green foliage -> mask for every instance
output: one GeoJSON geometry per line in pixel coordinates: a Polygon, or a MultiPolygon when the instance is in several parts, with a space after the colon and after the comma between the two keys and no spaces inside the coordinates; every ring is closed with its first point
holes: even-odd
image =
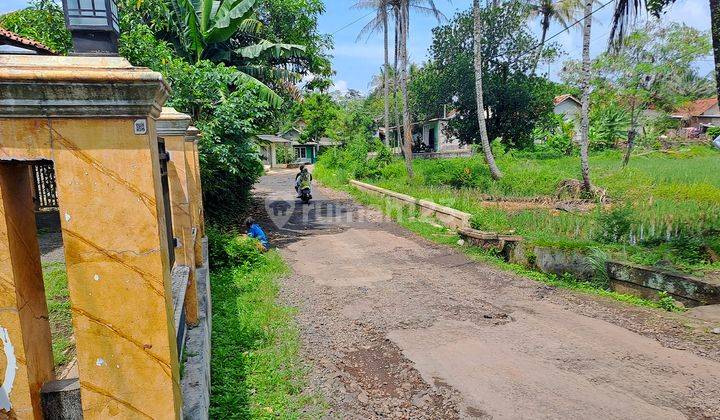
{"type": "Polygon", "coordinates": [[[246,202],[251,187],[261,175],[263,170],[253,139],[256,133],[270,120],[271,110],[269,103],[262,101],[258,86],[247,80],[234,68],[204,60],[192,64],[176,56],[170,45],[157,40],[149,27],[139,24],[122,33],[120,41],[120,51],[131,63],[161,72],[172,86],[173,92],[168,104],[183,112],[190,114],[203,134],[200,141],[200,155],[206,215],[209,219],[222,223],[233,223],[246,202]]]}
{"type": "Polygon", "coordinates": [[[673,238],[669,242],[670,248],[678,258],[690,264],[695,264],[703,262],[707,260],[707,256],[705,251],[706,243],[704,238],[700,234],[685,230],[673,238]]]}
{"type": "Polygon", "coordinates": [[[634,219],[633,209],[628,206],[623,207],[615,207],[608,211],[599,211],[597,214],[597,222],[598,228],[595,234],[595,238],[598,242],[609,243],[617,243],[627,239],[632,227],[634,219]]]}
{"type": "Polygon", "coordinates": [[[72,44],[70,33],[66,28],[62,9],[56,2],[49,0],[33,0],[30,7],[0,16],[0,26],[27,38],[40,42],[54,51],[60,54],[66,54],[70,51],[72,44]]]}
{"type": "Polygon", "coordinates": [[[627,139],[627,132],[630,127],[630,117],[627,112],[616,105],[606,105],[608,106],[595,107],[591,113],[590,140],[590,145],[593,150],[603,150],[615,147],[617,141],[627,139]]]}
{"type": "MultiPolygon", "coordinates": [[[[483,26],[483,77],[485,106],[493,112],[487,122],[489,138],[501,138],[506,146],[516,148],[530,148],[532,144],[532,132],[536,125],[553,113],[553,96],[560,93],[557,85],[544,78],[528,76],[534,65],[536,54],[526,53],[538,44],[527,25],[528,5],[514,0],[499,7],[488,6],[481,11],[483,26]]],[[[473,18],[470,10],[458,14],[447,24],[433,30],[433,41],[430,51],[431,62],[412,76],[410,89],[415,111],[424,118],[440,116],[444,106],[453,106],[458,112],[458,117],[451,120],[449,128],[451,133],[466,143],[480,143],[477,119],[473,42],[473,18]]],[[[543,49],[542,55],[547,58],[554,56],[554,45],[543,49]]]]}
{"type": "Polygon", "coordinates": [[[43,264],[43,274],[50,326],[52,337],[52,349],[55,366],[59,366],[67,364],[72,359],[74,352],[74,346],[73,333],[67,275],[65,265],[61,263],[43,264]]]}
{"type": "Polygon", "coordinates": [[[290,146],[279,145],[276,149],[276,157],[277,163],[282,164],[287,164],[293,162],[295,159],[295,154],[294,149],[290,146]]]}
{"type": "Polygon", "coordinates": [[[592,247],[587,254],[586,257],[590,264],[594,272],[593,283],[598,287],[607,290],[611,290],[610,278],[607,269],[607,263],[610,259],[609,254],[604,250],[598,247],[592,247]]]}
{"type": "Polygon", "coordinates": [[[565,120],[562,115],[553,114],[546,123],[536,128],[533,133],[533,138],[539,140],[540,144],[536,148],[537,151],[550,156],[573,156],[577,151],[577,146],[574,140],[575,136],[575,123],[570,120],[565,120]]]}
{"type": "Polygon", "coordinates": [[[277,302],[278,280],[289,273],[289,269],[277,252],[273,251],[261,255],[246,239],[220,233],[215,235],[211,248],[221,249],[228,257],[227,264],[221,269],[212,270],[213,327],[212,336],[212,384],[210,417],[217,418],[295,418],[303,415],[318,418],[323,416],[323,404],[314,394],[304,392],[306,372],[298,354],[299,346],[298,330],[293,321],[294,310],[277,302]]]}
{"type": "MultiPolygon", "coordinates": [[[[696,67],[692,63],[703,57],[709,57],[712,51],[709,33],[695,29],[684,24],[663,22],[659,20],[649,22],[626,36],[621,49],[603,53],[593,61],[593,93],[591,99],[592,112],[597,113],[596,108],[622,108],[627,115],[626,132],[630,121],[641,122],[642,112],[650,107],[657,111],[670,113],[687,101],[702,98],[714,93],[714,84],[710,78],[699,76],[696,67]]],[[[567,62],[561,76],[567,84],[580,88],[582,77],[580,61],[567,62]]],[[[614,139],[604,138],[601,144],[619,138],[615,132],[614,139]]]]}
{"type": "Polygon", "coordinates": [[[257,241],[244,235],[238,234],[231,231],[225,231],[221,227],[213,226],[208,226],[207,231],[209,250],[209,257],[213,270],[220,270],[231,267],[241,267],[245,265],[253,266],[258,263],[263,254],[257,246],[257,241]]]}
{"type": "Polygon", "coordinates": [[[720,127],[709,127],[707,131],[707,137],[713,140],[720,136],[720,127]]]}
{"type": "Polygon", "coordinates": [[[663,309],[669,312],[683,312],[685,309],[677,304],[676,300],[666,292],[662,291],[663,292],[658,292],[658,306],[663,309]]]}
{"type": "Polygon", "coordinates": [[[380,177],[385,169],[393,160],[392,152],[376,139],[368,140],[365,136],[357,135],[350,139],[343,148],[333,148],[321,155],[316,165],[315,176],[320,180],[328,180],[338,177],[345,182],[350,179],[372,179],[380,177]]]}
{"type": "Polygon", "coordinates": [[[340,116],[340,109],[328,94],[319,93],[315,93],[305,97],[304,101],[295,105],[293,113],[295,119],[303,121],[306,125],[300,137],[301,142],[313,141],[317,141],[324,137],[335,137],[332,128],[340,116]]]}

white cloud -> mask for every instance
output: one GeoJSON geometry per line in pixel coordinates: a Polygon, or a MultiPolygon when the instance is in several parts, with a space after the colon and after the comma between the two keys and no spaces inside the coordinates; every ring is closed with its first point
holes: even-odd
{"type": "Polygon", "coordinates": [[[348,82],[344,80],[339,80],[335,81],[332,88],[331,87],[331,91],[337,91],[341,93],[341,94],[345,94],[349,91],[348,82]]]}

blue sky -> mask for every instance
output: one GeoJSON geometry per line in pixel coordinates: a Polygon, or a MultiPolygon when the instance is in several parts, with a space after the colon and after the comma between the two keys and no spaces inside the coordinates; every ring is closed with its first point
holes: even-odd
{"type": "MultiPolygon", "coordinates": [[[[357,35],[362,28],[372,17],[367,15],[369,11],[352,9],[355,0],[325,0],[327,12],[319,19],[320,32],[333,34],[335,43],[334,51],[335,85],[339,90],[354,89],[365,92],[373,75],[382,67],[383,57],[382,34],[356,42],[357,35]],[[359,19],[355,24],[345,26],[359,19]]],[[[702,30],[709,30],[710,24],[708,0],[678,0],[663,18],[684,23],[702,30]]],[[[420,63],[427,59],[427,50],[431,42],[431,29],[438,24],[433,18],[414,14],[411,19],[409,49],[411,61],[420,63]]],[[[578,26],[562,34],[555,39],[565,51],[566,55],[545,69],[552,79],[556,79],[563,61],[570,58],[579,58],[581,51],[581,34],[578,26]]],[[[612,4],[597,13],[593,24],[592,55],[602,52],[606,45],[612,11],[612,4]]],[[[471,0],[434,0],[445,15],[450,18],[459,10],[466,10],[471,6],[471,0]]],[[[0,7],[0,14],[27,6],[28,0],[2,0],[0,7]]],[[[710,59],[696,63],[703,73],[708,73],[713,69],[710,59]]],[[[550,35],[560,31],[561,27],[551,27],[550,35]]],[[[539,33],[539,26],[536,22],[532,28],[539,33]]]]}

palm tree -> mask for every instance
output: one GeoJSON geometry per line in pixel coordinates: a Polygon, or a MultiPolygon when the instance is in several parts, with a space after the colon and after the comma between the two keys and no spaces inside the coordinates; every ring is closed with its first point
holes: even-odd
{"type": "MultiPolygon", "coordinates": [[[[644,10],[648,10],[658,17],[664,9],[675,2],[675,0],[654,0],[647,2],[644,0],[617,0],[614,12],[609,41],[610,47],[619,48],[621,45],[630,20],[635,18],[640,11],[644,10]]],[[[711,17],[711,33],[714,55],[716,86],[716,93],[720,100],[720,0],[709,0],[709,5],[711,17]]]]}
{"type": "Polygon", "coordinates": [[[540,16],[541,20],[541,38],[534,61],[532,74],[534,75],[537,69],[538,64],[541,58],[546,39],[547,33],[553,20],[567,29],[571,21],[582,7],[582,0],[540,0],[530,4],[532,17],[536,17],[540,16]]]}
{"type": "Polygon", "coordinates": [[[485,154],[485,158],[490,170],[492,178],[496,180],[502,179],[502,174],[495,161],[488,136],[486,124],[484,103],[483,90],[482,63],[482,27],[479,0],[473,0],[474,34],[474,63],[475,71],[477,111],[481,143],[485,154]]]}
{"type": "MultiPolygon", "coordinates": [[[[196,62],[206,58],[215,61],[235,61],[232,56],[241,61],[247,61],[255,59],[273,59],[301,56],[307,51],[304,46],[292,44],[277,43],[266,40],[262,40],[250,46],[234,49],[230,40],[238,33],[255,36],[263,25],[255,17],[256,0],[172,0],[172,7],[178,21],[179,43],[183,47],[186,58],[196,62]]],[[[271,89],[254,76],[264,76],[282,80],[294,80],[294,75],[284,69],[255,65],[248,65],[238,70],[238,78],[250,81],[258,87],[262,98],[269,101],[272,106],[279,106],[283,100],[271,89]]]]}
{"type": "Polygon", "coordinates": [[[390,0],[360,0],[353,7],[360,8],[371,8],[376,10],[376,17],[363,28],[358,36],[358,40],[365,34],[370,34],[382,29],[384,40],[384,64],[382,73],[383,81],[382,79],[384,94],[384,118],[385,138],[384,142],[387,147],[389,144],[390,122],[389,81],[388,83],[389,63],[389,12],[390,0]]]}
{"type": "Polygon", "coordinates": [[[580,156],[581,160],[581,167],[583,182],[583,188],[586,194],[592,194],[592,184],[590,178],[589,158],[588,154],[589,144],[589,111],[591,67],[590,48],[593,6],[593,0],[585,0],[584,16],[583,39],[582,68],[582,96],[581,103],[582,107],[581,116],[580,156]]]}
{"type": "Polygon", "coordinates": [[[411,179],[414,175],[412,165],[412,124],[408,101],[408,52],[407,47],[409,28],[410,10],[411,6],[420,10],[424,10],[433,15],[440,21],[443,16],[436,6],[434,0],[391,0],[395,3],[396,17],[399,37],[398,42],[400,69],[399,73],[400,77],[399,85],[400,85],[403,118],[403,141],[402,143],[408,175],[411,179]],[[420,5],[425,3],[427,6],[420,5]]]}

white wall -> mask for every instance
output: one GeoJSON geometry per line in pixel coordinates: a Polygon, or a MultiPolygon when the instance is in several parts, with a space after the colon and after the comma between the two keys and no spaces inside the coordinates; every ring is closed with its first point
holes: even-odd
{"type": "Polygon", "coordinates": [[[575,119],[576,115],[580,113],[581,109],[580,105],[571,100],[566,100],[555,106],[554,111],[555,114],[563,115],[566,120],[575,119]]]}

